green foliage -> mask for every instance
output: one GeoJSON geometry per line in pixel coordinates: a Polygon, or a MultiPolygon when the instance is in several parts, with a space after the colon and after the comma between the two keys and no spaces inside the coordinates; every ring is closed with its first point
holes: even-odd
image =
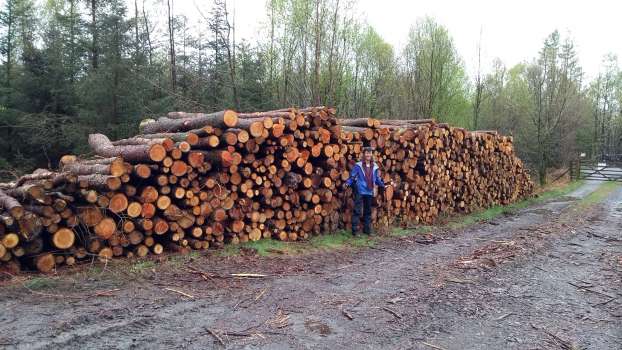
{"type": "Polygon", "coordinates": [[[405,88],[408,92],[406,104],[411,106],[409,115],[431,118],[436,118],[442,121],[455,123],[461,126],[468,126],[470,113],[467,91],[467,80],[462,61],[454,46],[453,41],[447,29],[430,17],[426,17],[411,28],[407,44],[404,53],[404,82],[405,88]]]}

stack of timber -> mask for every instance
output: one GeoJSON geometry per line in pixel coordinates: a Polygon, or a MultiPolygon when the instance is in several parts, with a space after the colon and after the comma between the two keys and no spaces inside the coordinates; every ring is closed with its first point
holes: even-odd
{"type": "Polygon", "coordinates": [[[507,204],[530,195],[534,188],[520,160],[515,156],[511,138],[487,131],[472,132],[427,120],[380,120],[371,118],[337,119],[333,108],[313,107],[253,113],[239,113],[229,110],[209,114],[178,112],[141,124],[140,134],[128,139],[112,141],[102,134],[89,135],[89,143],[96,157],[86,160],[72,155],[62,157],[58,171],[38,170],[9,183],[0,184],[0,267],[14,270],[26,268],[48,272],[60,265],[72,265],[82,260],[107,260],[118,256],[141,257],[166,251],[180,252],[272,238],[293,241],[350,227],[351,193],[342,189],[349,170],[360,157],[363,145],[375,146],[383,180],[396,184],[378,196],[378,206],[374,213],[374,224],[381,225],[431,223],[442,213],[465,212],[498,204],[507,204]]]}

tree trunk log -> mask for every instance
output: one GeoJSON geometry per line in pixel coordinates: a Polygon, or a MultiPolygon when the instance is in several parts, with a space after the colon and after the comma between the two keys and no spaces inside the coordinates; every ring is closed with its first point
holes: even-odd
{"type": "Polygon", "coordinates": [[[226,110],[224,111],[208,114],[199,113],[198,115],[179,119],[161,118],[156,121],[144,124],[141,131],[144,134],[150,134],[166,132],[175,132],[186,131],[194,129],[201,128],[206,125],[210,125],[216,128],[236,127],[238,120],[237,113],[231,110],[226,110]]]}

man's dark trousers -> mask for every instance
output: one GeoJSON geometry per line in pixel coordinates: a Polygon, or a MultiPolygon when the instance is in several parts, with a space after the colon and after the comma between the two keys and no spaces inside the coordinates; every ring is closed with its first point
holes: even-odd
{"type": "Polygon", "coordinates": [[[363,216],[363,232],[366,234],[371,234],[371,219],[372,211],[373,195],[362,195],[357,192],[354,195],[354,206],[352,218],[352,233],[354,234],[358,233],[359,222],[362,213],[363,216]]]}

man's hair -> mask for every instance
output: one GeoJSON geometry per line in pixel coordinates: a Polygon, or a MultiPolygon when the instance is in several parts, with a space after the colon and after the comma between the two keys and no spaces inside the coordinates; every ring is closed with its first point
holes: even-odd
{"type": "Polygon", "coordinates": [[[363,152],[372,152],[372,153],[374,152],[374,148],[372,147],[366,146],[368,147],[363,147],[363,152]]]}

